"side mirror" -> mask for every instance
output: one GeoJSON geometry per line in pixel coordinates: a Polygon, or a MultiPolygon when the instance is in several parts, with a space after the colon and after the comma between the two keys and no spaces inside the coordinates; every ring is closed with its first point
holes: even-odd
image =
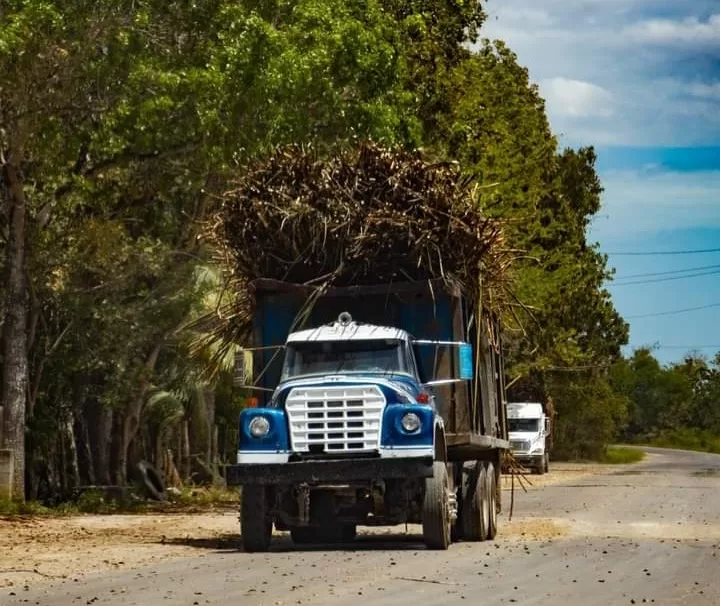
{"type": "Polygon", "coordinates": [[[235,374],[234,381],[237,386],[243,386],[252,385],[254,381],[253,358],[253,351],[243,349],[237,351],[235,355],[235,374]]]}
{"type": "Polygon", "coordinates": [[[550,423],[550,419],[546,417],[544,420],[544,426],[545,432],[547,432],[549,431],[550,423]]]}

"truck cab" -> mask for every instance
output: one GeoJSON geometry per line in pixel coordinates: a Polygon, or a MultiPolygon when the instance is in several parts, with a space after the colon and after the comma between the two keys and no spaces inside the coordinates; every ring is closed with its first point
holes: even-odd
{"type": "Polygon", "coordinates": [[[535,402],[507,403],[508,432],[511,452],[517,461],[539,474],[543,474],[549,472],[549,454],[547,450],[547,439],[549,431],[549,419],[545,414],[542,404],[535,402]]]}
{"type": "Polygon", "coordinates": [[[269,463],[327,459],[336,456],[359,456],[365,458],[419,459],[434,458],[434,434],[443,430],[442,418],[437,414],[430,389],[422,384],[410,334],[395,328],[355,323],[349,313],[344,313],[332,324],[292,333],[287,337],[280,381],[266,407],[244,410],[241,416],[241,434],[237,463],[269,463]]]}

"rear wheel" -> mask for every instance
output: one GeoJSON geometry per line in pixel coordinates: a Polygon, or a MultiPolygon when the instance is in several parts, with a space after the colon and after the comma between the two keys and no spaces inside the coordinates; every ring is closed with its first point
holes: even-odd
{"type": "Polygon", "coordinates": [[[496,537],[497,531],[497,477],[493,463],[489,463],[486,471],[487,487],[487,491],[489,506],[489,513],[487,531],[486,535],[488,540],[492,540],[496,537]]]}
{"type": "Polygon", "coordinates": [[[464,539],[468,541],[482,541],[486,539],[490,515],[490,502],[487,489],[487,472],[484,464],[478,461],[464,463],[463,477],[462,534],[464,539]]]}
{"type": "Polygon", "coordinates": [[[449,502],[450,482],[446,465],[442,462],[436,461],[433,466],[433,477],[426,479],[422,516],[423,534],[424,542],[429,549],[444,550],[448,549],[451,541],[451,527],[452,523],[449,502]]]}
{"type": "Polygon", "coordinates": [[[264,486],[248,485],[243,488],[241,510],[241,531],[245,552],[262,552],[267,551],[270,545],[272,534],[272,521],[269,515],[269,506],[268,489],[264,486]]]}

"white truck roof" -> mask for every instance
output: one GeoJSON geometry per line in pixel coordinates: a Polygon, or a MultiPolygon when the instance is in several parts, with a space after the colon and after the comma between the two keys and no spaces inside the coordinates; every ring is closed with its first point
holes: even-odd
{"type": "Polygon", "coordinates": [[[508,403],[507,406],[508,418],[522,419],[525,418],[541,418],[544,413],[543,408],[541,403],[533,402],[520,402],[518,403],[508,403]]]}
{"type": "Polygon", "coordinates": [[[295,332],[290,334],[287,339],[287,343],[317,341],[345,341],[350,340],[354,341],[367,340],[401,340],[406,341],[410,338],[407,332],[396,328],[369,324],[359,324],[347,319],[349,315],[343,321],[342,317],[332,324],[295,332]]]}

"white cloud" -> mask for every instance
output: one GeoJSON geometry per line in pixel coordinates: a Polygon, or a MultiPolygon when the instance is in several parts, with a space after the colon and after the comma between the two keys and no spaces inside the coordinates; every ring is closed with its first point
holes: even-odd
{"type": "Polygon", "coordinates": [[[549,26],[553,24],[555,20],[548,11],[535,8],[536,7],[522,7],[503,15],[503,22],[515,25],[549,26]]]}
{"type": "Polygon", "coordinates": [[[720,76],[714,44],[720,49],[720,21],[717,0],[696,0],[684,3],[672,0],[554,0],[490,0],[487,5],[489,17],[482,31],[482,37],[504,39],[517,54],[520,63],[528,67],[531,79],[540,84],[541,92],[546,99],[550,122],[564,145],[609,144],[648,146],[679,146],[710,145],[720,143],[720,76]]]}
{"type": "Polygon", "coordinates": [[[626,28],[625,35],[638,40],[658,44],[675,44],[679,43],[697,45],[710,43],[720,45],[720,14],[713,14],[707,20],[702,20],[696,16],[691,16],[680,20],[662,19],[649,19],[638,23],[626,28]]]}
{"type": "Polygon", "coordinates": [[[590,82],[560,77],[556,77],[540,82],[541,93],[546,100],[549,109],[552,114],[559,116],[582,117],[610,117],[613,113],[613,99],[611,94],[603,88],[590,82]]]}
{"type": "Polygon", "coordinates": [[[643,170],[627,171],[611,171],[601,174],[604,190],[602,208],[592,227],[592,238],[615,238],[635,234],[670,230],[720,226],[720,171],[703,171],[689,172],[663,171],[647,165],[643,170]]]}
{"type": "Polygon", "coordinates": [[[700,82],[689,85],[688,91],[692,96],[700,98],[709,99],[720,100],[720,81],[715,82],[705,83],[700,82]]]}

